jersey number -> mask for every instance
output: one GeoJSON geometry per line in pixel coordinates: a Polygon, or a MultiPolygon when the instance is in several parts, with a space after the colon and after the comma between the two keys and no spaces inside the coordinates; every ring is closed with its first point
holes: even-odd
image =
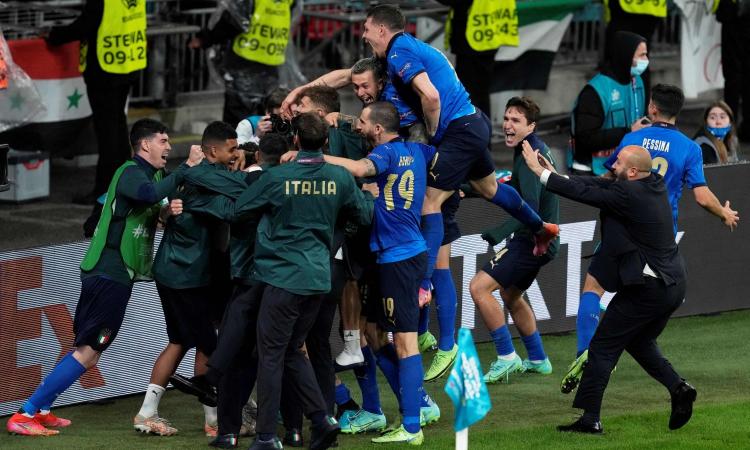
{"type": "Polygon", "coordinates": [[[668,168],[668,162],[665,158],[661,157],[657,157],[652,160],[652,169],[656,172],[663,177],[666,173],[668,168]]]}
{"type": "Polygon", "coordinates": [[[384,193],[383,193],[387,210],[394,210],[395,208],[393,187],[398,179],[398,194],[404,201],[403,209],[409,209],[412,203],[414,195],[414,174],[412,170],[406,170],[400,177],[396,174],[392,174],[388,175],[387,183],[384,188],[384,193]]]}

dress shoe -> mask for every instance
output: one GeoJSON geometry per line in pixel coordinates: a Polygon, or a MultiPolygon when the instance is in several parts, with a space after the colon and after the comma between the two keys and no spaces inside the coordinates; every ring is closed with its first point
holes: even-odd
{"type": "Polygon", "coordinates": [[[209,444],[209,446],[226,449],[237,448],[238,446],[238,436],[235,434],[221,434],[216,436],[209,444]]]}
{"type": "Polygon", "coordinates": [[[285,446],[296,447],[303,447],[304,443],[302,435],[301,430],[295,428],[291,428],[286,431],[283,439],[283,443],[285,446]]]}
{"type": "Polygon", "coordinates": [[[557,430],[561,432],[574,432],[579,433],[600,435],[603,434],[603,428],[600,421],[598,421],[592,424],[584,423],[581,417],[570,425],[561,425],[557,426],[557,430]]]}
{"type": "Polygon", "coordinates": [[[311,426],[310,450],[322,450],[330,448],[336,439],[341,430],[337,420],[330,416],[326,416],[322,423],[311,426]]]}
{"type": "Polygon", "coordinates": [[[270,450],[283,449],[283,446],[280,440],[276,436],[274,438],[268,441],[264,441],[257,438],[249,448],[249,450],[270,450]]]}
{"type": "Polygon", "coordinates": [[[678,429],[685,425],[690,419],[692,415],[693,405],[697,396],[697,392],[695,388],[683,380],[671,395],[672,409],[669,422],[669,429],[674,430],[678,429]]]}

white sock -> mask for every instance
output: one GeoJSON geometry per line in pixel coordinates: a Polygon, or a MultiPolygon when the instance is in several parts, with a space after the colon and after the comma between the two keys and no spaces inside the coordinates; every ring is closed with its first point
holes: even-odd
{"type": "Polygon", "coordinates": [[[498,355],[498,358],[505,361],[510,361],[514,360],[517,356],[516,352],[515,351],[510,354],[506,355],[498,355]]]}
{"type": "Polygon", "coordinates": [[[217,407],[211,407],[204,405],[203,406],[205,417],[205,423],[211,426],[217,426],[218,421],[217,412],[217,407]]]}
{"type": "Polygon", "coordinates": [[[360,330],[344,330],[344,344],[345,350],[349,353],[357,353],[360,348],[360,330]]]}
{"type": "Polygon", "coordinates": [[[146,418],[158,415],[158,408],[160,400],[165,391],[164,387],[154,384],[149,384],[144,397],[144,400],[138,415],[146,418]]]}

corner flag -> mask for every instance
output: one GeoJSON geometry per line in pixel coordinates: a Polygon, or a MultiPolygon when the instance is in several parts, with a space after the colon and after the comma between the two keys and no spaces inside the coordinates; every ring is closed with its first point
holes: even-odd
{"type": "Polygon", "coordinates": [[[467,428],[483,418],[491,408],[491,403],[487,388],[483,380],[481,366],[472,337],[471,330],[464,328],[460,328],[458,338],[458,353],[444,390],[454,403],[455,413],[454,428],[457,433],[457,448],[465,448],[468,444],[467,428]],[[466,440],[464,446],[458,443],[462,440],[466,440]]]}

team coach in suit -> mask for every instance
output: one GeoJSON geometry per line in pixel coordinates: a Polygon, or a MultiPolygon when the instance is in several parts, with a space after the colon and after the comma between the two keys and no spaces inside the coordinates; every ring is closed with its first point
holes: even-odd
{"type": "Polygon", "coordinates": [[[584,410],[584,414],[573,424],[558,426],[558,430],[597,434],[603,433],[600,418],[602,398],[611,373],[624,349],[654,378],[665,386],[671,394],[672,410],[669,422],[669,429],[681,428],[690,418],[697,391],[682,379],[659,350],[656,340],[665,327],[671,315],[683,301],[686,288],[685,266],[675,242],[671,210],[665,185],[661,176],[651,172],[652,162],[648,151],[638,146],[626,146],[620,153],[612,169],[616,179],[593,177],[565,177],[555,173],[554,168],[524,142],[524,157],[529,167],[541,180],[548,190],[569,199],[599,208],[601,212],[601,247],[590,269],[607,291],[617,291],[589,346],[589,360],[573,405],[584,410]]]}

